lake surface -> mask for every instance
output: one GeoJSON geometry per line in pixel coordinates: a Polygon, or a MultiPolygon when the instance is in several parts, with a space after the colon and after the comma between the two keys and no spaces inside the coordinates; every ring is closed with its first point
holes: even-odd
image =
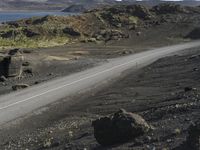
{"type": "Polygon", "coordinates": [[[0,22],[14,21],[17,20],[26,18],[35,17],[39,16],[40,17],[48,15],[64,16],[72,15],[76,15],[73,13],[57,12],[0,12],[0,22]]]}

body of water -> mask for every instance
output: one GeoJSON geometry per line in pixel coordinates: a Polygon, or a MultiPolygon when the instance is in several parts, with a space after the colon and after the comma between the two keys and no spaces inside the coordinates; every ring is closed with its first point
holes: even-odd
{"type": "Polygon", "coordinates": [[[76,15],[73,13],[57,12],[0,12],[0,22],[14,21],[17,20],[27,18],[34,17],[38,17],[36,16],[42,17],[48,15],[66,16],[71,15],[76,15]]]}

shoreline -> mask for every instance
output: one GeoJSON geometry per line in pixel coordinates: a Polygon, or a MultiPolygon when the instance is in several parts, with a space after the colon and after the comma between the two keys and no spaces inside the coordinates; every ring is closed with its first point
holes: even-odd
{"type": "Polygon", "coordinates": [[[0,15],[2,19],[2,21],[0,18],[0,25],[5,22],[15,21],[23,19],[26,19],[34,17],[43,17],[48,15],[53,16],[71,16],[81,14],[79,13],[72,13],[68,12],[54,11],[43,11],[45,10],[37,11],[28,11],[24,10],[16,11],[18,10],[8,11],[1,11],[0,9],[0,15]],[[9,17],[7,17],[7,19],[4,20],[4,18],[1,16],[5,16],[5,19],[6,17],[6,15],[9,15],[9,17]],[[18,15],[22,15],[23,16],[18,16],[18,15]],[[15,14],[16,13],[18,14],[15,14]]]}

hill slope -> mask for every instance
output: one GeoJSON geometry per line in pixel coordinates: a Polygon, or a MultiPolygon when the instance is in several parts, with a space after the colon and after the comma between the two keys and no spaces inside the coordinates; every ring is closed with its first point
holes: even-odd
{"type": "MultiPolygon", "coordinates": [[[[178,38],[182,38],[186,36],[190,32],[193,27],[197,27],[199,23],[199,17],[200,7],[184,7],[179,5],[163,4],[150,8],[140,5],[118,5],[99,9],[95,9],[78,16],[47,16],[40,18],[34,18],[19,20],[20,21],[9,22],[1,26],[0,27],[0,48],[19,47],[42,47],[60,45],[79,41],[80,42],[94,42],[99,43],[123,39],[132,36],[128,33],[132,32],[140,37],[140,33],[148,29],[152,29],[159,25],[162,30],[163,24],[167,26],[171,24],[175,28],[179,25],[180,34],[176,31],[172,31],[174,36],[178,38]]],[[[169,38],[173,38],[171,35],[169,38]]]]}

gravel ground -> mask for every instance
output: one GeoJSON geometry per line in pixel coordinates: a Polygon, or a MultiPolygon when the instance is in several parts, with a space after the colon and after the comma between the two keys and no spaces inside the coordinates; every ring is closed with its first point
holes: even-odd
{"type": "Polygon", "coordinates": [[[199,119],[200,111],[199,112],[200,104],[199,99],[200,93],[199,78],[200,48],[196,48],[184,53],[173,56],[163,58],[152,64],[144,68],[137,71],[132,71],[130,70],[124,73],[124,76],[115,81],[110,82],[110,85],[106,84],[103,89],[97,89],[83,95],[79,94],[73,97],[64,99],[60,102],[41,109],[21,121],[12,122],[16,125],[4,128],[0,131],[1,135],[0,144],[2,149],[38,149],[53,149],[57,150],[64,149],[70,149],[74,150],[79,149],[134,149],[138,150],[147,149],[190,149],[185,142],[186,138],[188,135],[188,128],[191,123],[199,119]],[[119,108],[123,108],[129,111],[137,113],[144,117],[148,123],[156,129],[136,139],[123,144],[110,147],[101,147],[96,141],[93,136],[93,130],[91,126],[91,121],[101,116],[104,116],[112,113],[118,110],[119,108]],[[185,92],[185,87],[191,87],[193,90],[185,92]],[[70,99],[70,102],[65,101],[70,99]]]}

